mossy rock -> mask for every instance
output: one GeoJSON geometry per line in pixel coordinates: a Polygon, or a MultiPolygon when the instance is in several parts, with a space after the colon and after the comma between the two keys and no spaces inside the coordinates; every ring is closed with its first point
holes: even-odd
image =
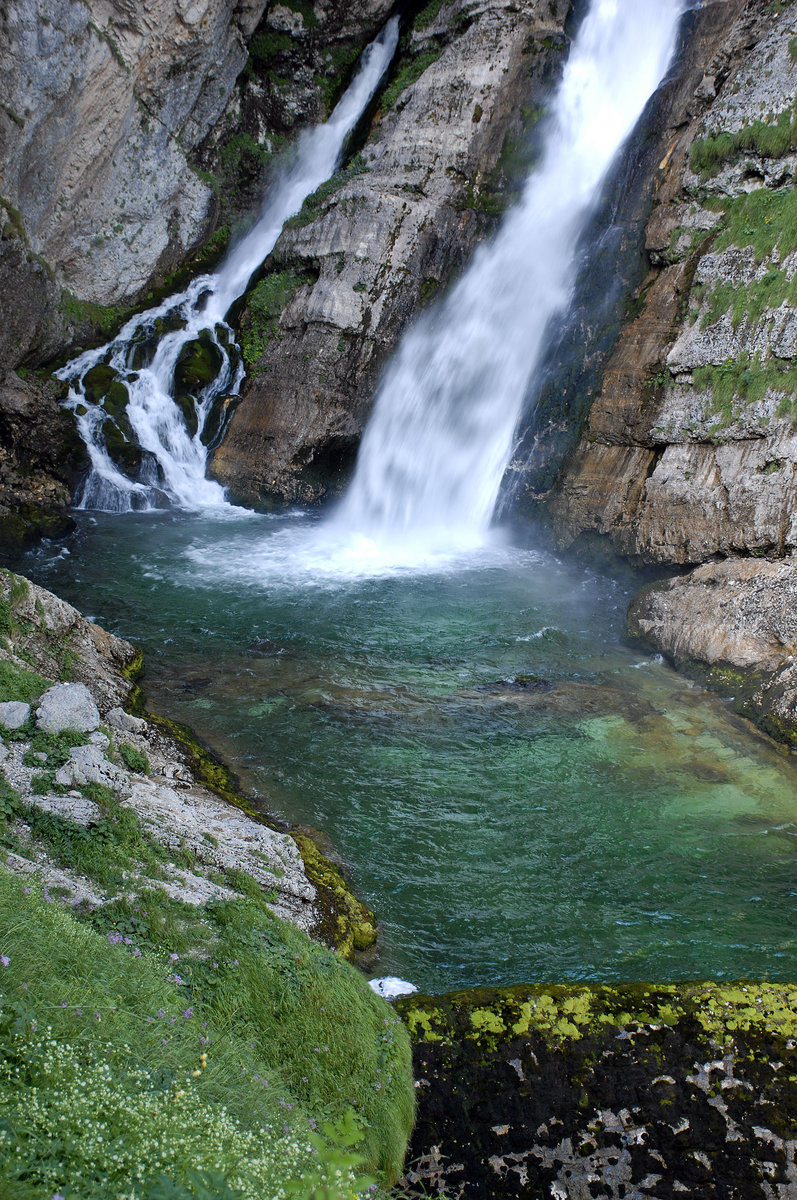
{"type": "Polygon", "coordinates": [[[143,452],[140,446],[134,441],[126,437],[122,431],[113,419],[109,418],[102,424],[102,435],[108,455],[117,467],[126,475],[130,477],[136,476],[141,468],[143,457],[143,452]]]}
{"type": "Polygon", "coordinates": [[[456,1185],[467,1180],[467,1195],[501,1198],[558,1195],[608,1196],[689,1194],[728,1200],[762,1199],[788,1185],[790,1165],[778,1147],[797,1136],[797,984],[740,982],[651,985],[534,985],[402,998],[396,1004],[413,1037],[420,1111],[408,1158],[444,1165],[433,1183],[456,1194],[456,1185]]]}
{"type": "Polygon", "coordinates": [[[374,915],[352,892],[339,869],[323,855],[316,843],[305,833],[293,833],[302,857],[307,877],[317,890],[316,907],[321,911],[321,920],[315,934],[337,950],[344,958],[353,959],[355,954],[371,948],[377,941],[377,929],[374,915]]]}
{"type": "Polygon", "coordinates": [[[89,403],[96,405],[102,404],[110,388],[118,380],[115,370],[107,364],[100,363],[91,368],[85,375],[83,380],[85,395],[89,403]]]}
{"type": "Polygon", "coordinates": [[[58,540],[68,536],[76,529],[76,522],[61,508],[51,508],[31,502],[22,503],[14,512],[0,514],[0,552],[14,555],[22,552],[43,538],[58,540]]]}
{"type": "Polygon", "coordinates": [[[202,443],[212,450],[218,445],[230,419],[240,400],[240,396],[220,396],[215,400],[207,417],[202,431],[201,438],[202,443]]]}
{"type": "Polygon", "coordinates": [[[223,365],[224,359],[221,351],[208,330],[203,330],[197,339],[186,343],[179,355],[175,369],[175,387],[177,391],[196,393],[211,384],[217,377],[223,365]]]}

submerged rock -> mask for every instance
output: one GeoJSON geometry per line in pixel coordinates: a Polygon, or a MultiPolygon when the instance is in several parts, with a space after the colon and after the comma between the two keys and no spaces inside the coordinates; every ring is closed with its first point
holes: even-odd
{"type": "Polygon", "coordinates": [[[627,617],[630,634],[666,654],[679,667],[731,697],[737,709],[775,737],[797,747],[797,561],[765,561],[749,558],[706,564],[688,574],[644,589],[632,600],[627,617]]]}

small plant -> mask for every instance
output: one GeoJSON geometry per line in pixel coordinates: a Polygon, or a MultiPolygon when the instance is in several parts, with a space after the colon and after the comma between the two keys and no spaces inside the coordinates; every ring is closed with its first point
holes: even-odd
{"type": "Polygon", "coordinates": [[[135,773],[140,774],[149,775],[151,771],[150,763],[146,754],[138,750],[129,743],[122,742],[119,747],[119,752],[123,761],[129,770],[135,773]]]}

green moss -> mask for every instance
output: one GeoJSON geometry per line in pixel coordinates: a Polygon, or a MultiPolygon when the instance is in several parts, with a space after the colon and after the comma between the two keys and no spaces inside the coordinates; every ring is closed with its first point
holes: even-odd
{"type": "Polygon", "coordinates": [[[454,0],[431,0],[416,16],[413,22],[413,28],[418,31],[424,30],[435,21],[440,11],[444,4],[449,7],[453,5],[454,0]]]}
{"type": "Polygon", "coordinates": [[[314,281],[314,275],[306,270],[288,269],[267,275],[257,283],[247,296],[246,307],[240,324],[239,341],[244,361],[249,369],[254,368],[262,357],[268,344],[277,334],[280,316],[300,287],[314,281]]]}
{"type": "Polygon", "coordinates": [[[353,958],[355,953],[368,949],[376,942],[377,932],[374,914],[354,896],[337,867],[323,855],[314,841],[308,835],[297,833],[293,835],[301,853],[307,877],[317,890],[317,904],[322,914],[320,925],[315,933],[332,946],[345,958],[353,958]]]}
{"type": "Polygon", "coordinates": [[[132,306],[103,306],[79,299],[66,289],[62,289],[60,305],[62,312],[69,322],[76,326],[90,325],[95,332],[93,336],[107,340],[116,334],[121,326],[135,311],[132,306]]]}
{"type": "Polygon", "coordinates": [[[786,1039],[797,1036],[797,985],[761,982],[737,984],[714,983],[591,985],[529,985],[498,989],[476,989],[434,997],[415,996],[402,998],[396,1004],[415,1042],[455,1041],[461,1039],[494,1046],[518,1036],[539,1035],[547,1045],[560,1048],[588,1037],[613,1035],[625,1030],[632,1038],[660,1025],[694,1027],[721,1045],[728,1045],[739,1031],[786,1039]]]}
{"type": "Polygon", "coordinates": [[[443,47],[435,45],[423,50],[419,50],[402,59],[398,70],[386,88],[381,98],[381,107],[384,113],[391,109],[404,91],[414,84],[429,67],[440,58],[443,52],[443,47]]]}

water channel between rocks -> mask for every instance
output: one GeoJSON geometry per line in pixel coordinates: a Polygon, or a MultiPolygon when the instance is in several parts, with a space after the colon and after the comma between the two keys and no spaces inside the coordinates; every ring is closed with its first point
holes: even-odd
{"type": "Polygon", "coordinates": [[[377,910],[384,932],[376,973],[398,973],[426,990],[526,981],[770,977],[797,977],[795,847],[797,812],[794,759],[728,712],[723,703],[622,641],[627,595],[618,583],[538,551],[498,545],[457,561],[396,570],[325,552],[309,517],[257,516],[229,510],[219,515],[84,516],[70,553],[39,549],[23,569],[115,632],[139,642],[146,655],[145,689],[150,707],[189,724],[220,753],[267,810],[324,831],[346,863],[357,892],[377,910]]]}

